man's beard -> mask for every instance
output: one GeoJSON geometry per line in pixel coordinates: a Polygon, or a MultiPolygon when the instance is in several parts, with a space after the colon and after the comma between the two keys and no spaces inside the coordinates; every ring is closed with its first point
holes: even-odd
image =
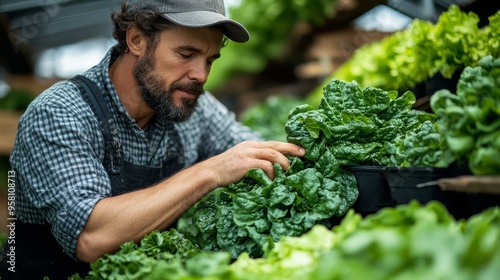
{"type": "Polygon", "coordinates": [[[195,82],[189,83],[174,82],[169,89],[165,89],[165,84],[164,80],[153,73],[155,64],[152,50],[145,57],[137,61],[136,65],[133,68],[133,73],[139,88],[141,96],[145,103],[155,110],[158,116],[168,121],[179,122],[187,120],[195,110],[197,103],[197,98],[193,99],[185,98],[181,100],[182,104],[181,106],[176,106],[173,100],[173,92],[177,89],[201,95],[204,91],[203,88],[203,84],[195,82]]]}

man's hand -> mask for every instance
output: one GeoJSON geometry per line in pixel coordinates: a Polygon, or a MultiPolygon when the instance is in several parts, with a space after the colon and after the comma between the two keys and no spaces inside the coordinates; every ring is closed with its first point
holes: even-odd
{"type": "Polygon", "coordinates": [[[271,180],[274,178],[273,164],[279,163],[285,171],[290,167],[290,163],[288,159],[285,155],[289,154],[294,156],[303,157],[306,151],[301,147],[290,143],[274,141],[259,142],[257,141],[247,141],[239,144],[219,155],[205,161],[215,173],[215,177],[217,182],[217,186],[226,186],[230,184],[241,180],[250,168],[259,168],[266,172],[271,180]]]}

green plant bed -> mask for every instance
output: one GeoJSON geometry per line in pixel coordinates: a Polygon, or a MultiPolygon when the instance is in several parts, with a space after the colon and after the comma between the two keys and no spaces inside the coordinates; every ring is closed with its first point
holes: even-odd
{"type": "MultiPolygon", "coordinates": [[[[288,280],[401,279],[498,279],[500,263],[500,207],[492,208],[465,220],[455,220],[439,202],[432,202],[425,205],[413,201],[408,204],[395,207],[389,207],[364,218],[350,210],[341,223],[330,230],[318,224],[306,233],[297,237],[283,237],[277,242],[268,241],[263,248],[264,256],[260,258],[251,258],[244,252],[234,262],[230,262],[228,252],[203,251],[180,235],[174,229],[164,232],[154,232],[147,236],[137,246],[131,242],[125,243],[119,251],[114,254],[107,255],[92,264],[90,274],[85,280],[115,279],[172,280],[202,279],[217,280],[251,280],[255,279],[288,280]]],[[[80,280],[79,276],[75,275],[69,279],[80,280]]]]}

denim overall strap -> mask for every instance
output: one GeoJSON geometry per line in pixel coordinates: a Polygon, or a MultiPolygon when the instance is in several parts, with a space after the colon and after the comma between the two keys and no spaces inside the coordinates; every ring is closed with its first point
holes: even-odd
{"type": "Polygon", "coordinates": [[[119,174],[121,168],[123,153],[121,145],[117,138],[118,131],[111,113],[107,106],[103,96],[95,83],[86,77],[81,75],[77,75],[72,80],[79,88],[84,99],[89,105],[99,121],[100,126],[105,142],[105,155],[103,164],[109,175],[119,174]]]}

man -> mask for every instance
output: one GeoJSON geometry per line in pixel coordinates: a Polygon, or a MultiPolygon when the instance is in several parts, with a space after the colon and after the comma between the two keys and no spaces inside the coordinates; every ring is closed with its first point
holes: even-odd
{"type": "Polygon", "coordinates": [[[54,279],[63,279],[77,272],[84,276],[89,270],[88,264],[107,253],[115,252],[122,243],[132,240],[138,241],[153,230],[163,230],[171,226],[185,211],[206,194],[218,187],[239,181],[250,168],[261,168],[273,179],[273,163],[279,163],[285,170],[290,166],[285,154],[304,156],[303,148],[287,143],[258,141],[259,137],[234,119],[234,115],[203,89],[213,63],[217,60],[226,37],[237,42],[246,42],[250,37],[242,25],[225,17],[223,0],[155,0],[151,1],[130,0],[122,2],[122,11],[113,13],[114,35],[118,42],[99,64],[84,73],[82,78],[59,82],[41,94],[30,106],[20,121],[11,163],[17,177],[16,204],[16,273],[7,272],[9,279],[15,276],[19,279],[39,279],[44,276],[54,279]]]}

